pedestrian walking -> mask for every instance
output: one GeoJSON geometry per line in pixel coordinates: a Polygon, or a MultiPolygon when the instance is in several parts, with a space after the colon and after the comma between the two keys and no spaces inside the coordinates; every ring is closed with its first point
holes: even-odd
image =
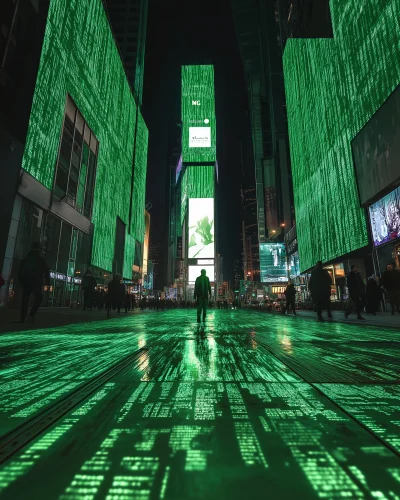
{"type": "Polygon", "coordinates": [[[386,269],[382,275],[381,282],[382,286],[385,288],[391,307],[392,315],[396,314],[395,313],[395,307],[400,314],[400,272],[394,268],[393,264],[387,264],[386,269]]]}
{"type": "Polygon", "coordinates": [[[296,307],[295,303],[296,291],[294,284],[291,279],[290,281],[289,279],[288,285],[285,290],[284,294],[286,298],[286,306],[284,312],[284,313],[288,312],[289,314],[289,310],[292,309],[293,314],[296,315],[296,307]]]}
{"type": "Polygon", "coordinates": [[[129,292],[127,290],[124,297],[124,303],[125,313],[129,312],[127,311],[129,310],[130,312],[131,306],[131,296],[129,292]]]}
{"type": "Polygon", "coordinates": [[[118,314],[124,301],[125,291],[125,285],[121,281],[121,276],[118,274],[114,274],[113,279],[108,284],[107,309],[107,316],[109,316],[111,312],[111,308],[113,310],[117,309],[118,314]]]}
{"type": "Polygon", "coordinates": [[[323,268],[322,261],[318,261],[315,268],[311,273],[311,277],[309,281],[309,288],[312,298],[317,310],[318,321],[324,321],[322,314],[323,309],[326,307],[328,314],[328,318],[332,319],[330,299],[332,280],[328,271],[323,268]]]}
{"type": "Polygon", "coordinates": [[[372,315],[376,315],[379,311],[379,307],[381,300],[382,296],[382,292],[378,283],[374,275],[367,280],[366,291],[366,313],[372,315]]]}
{"type": "Polygon", "coordinates": [[[200,276],[196,278],[194,292],[194,299],[197,300],[197,323],[201,323],[201,313],[203,320],[203,325],[205,322],[207,313],[208,303],[209,297],[211,300],[211,287],[209,278],[206,275],[206,270],[202,268],[200,276]]]}
{"type": "Polygon", "coordinates": [[[365,285],[361,275],[356,265],[352,265],[350,273],[347,276],[347,286],[349,294],[349,298],[347,304],[345,312],[346,320],[352,312],[354,306],[356,310],[357,319],[362,320],[366,319],[362,317],[361,313],[365,299],[365,285]]]}
{"type": "Polygon", "coordinates": [[[87,309],[90,311],[92,311],[95,298],[95,289],[97,285],[96,280],[93,275],[90,268],[83,274],[82,280],[82,286],[84,297],[84,305],[83,310],[85,311],[87,309]]]}
{"type": "Polygon", "coordinates": [[[33,322],[33,320],[41,304],[43,293],[42,295],[43,284],[49,285],[50,281],[50,273],[44,258],[41,255],[41,248],[40,243],[35,242],[27,256],[22,260],[19,271],[18,276],[19,281],[22,286],[21,314],[20,321],[24,322],[26,318],[30,296],[33,295],[34,299],[32,307],[29,315],[33,322]]]}

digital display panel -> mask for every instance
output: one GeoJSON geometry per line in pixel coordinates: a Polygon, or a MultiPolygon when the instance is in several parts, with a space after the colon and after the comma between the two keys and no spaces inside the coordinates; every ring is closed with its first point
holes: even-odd
{"type": "Polygon", "coordinates": [[[215,170],[214,166],[190,166],[186,167],[181,184],[181,226],[186,215],[187,205],[187,200],[190,198],[213,198],[215,194],[215,170]]]}
{"type": "Polygon", "coordinates": [[[214,266],[208,266],[200,265],[202,266],[197,265],[199,266],[189,266],[188,277],[188,282],[191,283],[195,283],[197,276],[198,278],[201,274],[201,270],[204,269],[206,270],[206,274],[210,281],[210,282],[214,282],[215,278],[214,272],[214,266]]]}
{"type": "MultiPolygon", "coordinates": [[[[33,100],[22,165],[27,172],[49,189],[52,189],[67,96],[69,94],[98,140],[99,145],[92,218],[93,228],[92,264],[106,270],[112,271],[117,216],[127,225],[125,256],[132,261],[133,244],[128,233],[132,178],[132,169],[136,115],[136,107],[102,2],[98,0],[79,0],[79,7],[70,0],[60,2],[52,0],[49,7],[45,32],[33,100]]],[[[140,207],[144,194],[144,182],[138,192],[140,199],[135,201],[138,210],[144,215],[144,205],[140,207]]],[[[131,262],[124,265],[124,272],[131,268],[131,262]]]]}
{"type": "Polygon", "coordinates": [[[262,283],[277,282],[288,282],[286,254],[286,246],[282,243],[260,243],[260,267],[261,281],[262,283]]]}
{"type": "Polygon", "coordinates": [[[189,201],[188,250],[188,258],[214,258],[215,251],[214,238],[214,198],[191,198],[189,201]]]}
{"type": "Polygon", "coordinates": [[[315,265],[318,260],[326,262],[368,245],[368,232],[364,210],[360,207],[351,144],[352,140],[387,99],[399,83],[400,53],[398,49],[398,18],[393,2],[377,0],[362,8],[353,0],[330,1],[334,39],[288,39],[284,54],[284,68],[297,229],[301,271],[306,271],[315,265]]]}
{"type": "Polygon", "coordinates": [[[371,223],[372,237],[374,246],[378,246],[400,238],[400,187],[399,187],[369,207],[369,214],[371,223]]]}
{"type": "Polygon", "coordinates": [[[212,162],[216,160],[216,129],[215,106],[214,83],[214,69],[212,65],[190,65],[188,66],[182,66],[182,96],[181,101],[182,123],[183,127],[182,134],[182,158],[184,163],[193,162],[212,162]]]}
{"type": "Polygon", "coordinates": [[[360,202],[364,204],[378,195],[390,185],[394,183],[398,184],[400,180],[400,86],[376,113],[353,141],[352,144],[360,197],[360,202]]]}

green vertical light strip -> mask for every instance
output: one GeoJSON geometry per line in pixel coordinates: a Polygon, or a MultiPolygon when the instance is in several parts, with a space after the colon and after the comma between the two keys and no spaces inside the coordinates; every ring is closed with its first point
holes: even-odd
{"type": "Polygon", "coordinates": [[[190,198],[214,198],[215,192],[215,166],[193,166],[186,168],[181,183],[181,224],[182,226],[187,209],[187,200],[190,198]]]}
{"type": "Polygon", "coordinates": [[[182,156],[183,162],[212,162],[216,160],[216,127],[215,106],[214,83],[214,69],[212,65],[192,65],[188,66],[182,66],[182,91],[181,104],[182,126],[182,156]],[[209,138],[209,145],[203,147],[199,147],[202,141],[190,140],[191,135],[201,137],[201,136],[209,138]]]}
{"type": "Polygon", "coordinates": [[[368,243],[367,228],[364,211],[360,208],[350,142],[400,82],[400,61],[399,24],[400,0],[379,0],[363,2],[362,6],[352,0],[331,0],[331,11],[334,30],[334,40],[289,39],[284,56],[284,67],[297,228],[301,270],[307,270],[319,260],[328,261],[362,247],[368,243]]]}
{"type": "Polygon", "coordinates": [[[132,202],[132,211],[131,234],[142,244],[144,240],[145,224],[144,216],[146,183],[147,163],[148,141],[148,130],[145,122],[140,112],[139,111],[138,116],[134,170],[134,184],[132,202]]]}
{"type": "Polygon", "coordinates": [[[132,279],[132,267],[134,262],[135,252],[135,238],[129,234],[127,229],[125,239],[124,258],[123,277],[127,279],[132,279]]]}
{"type": "MultiPolygon", "coordinates": [[[[48,188],[52,187],[67,94],[70,94],[86,121],[99,141],[99,148],[92,220],[94,226],[92,264],[107,270],[112,270],[117,215],[126,225],[129,221],[129,216],[136,106],[128,85],[120,59],[101,0],[51,0],[48,16],[22,166],[25,170],[48,188]]],[[[144,213],[144,202],[139,209],[144,213]]]]}

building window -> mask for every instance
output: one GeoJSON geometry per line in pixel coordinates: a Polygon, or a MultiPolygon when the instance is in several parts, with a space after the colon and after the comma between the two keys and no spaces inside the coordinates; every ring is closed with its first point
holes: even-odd
{"type": "Polygon", "coordinates": [[[93,201],[93,195],[97,163],[98,145],[98,141],[70,97],[68,96],[67,101],[56,172],[54,191],[55,195],[61,199],[63,199],[90,220],[93,201]]]}

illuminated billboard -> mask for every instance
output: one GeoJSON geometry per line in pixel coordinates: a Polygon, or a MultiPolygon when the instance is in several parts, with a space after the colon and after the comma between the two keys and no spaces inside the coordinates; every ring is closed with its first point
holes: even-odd
{"type": "Polygon", "coordinates": [[[288,280],[286,254],[286,246],[282,243],[260,243],[260,266],[261,282],[266,283],[287,282],[288,280]]]}
{"type": "Polygon", "coordinates": [[[373,200],[390,186],[394,187],[400,183],[400,87],[397,89],[385,103],[376,113],[352,142],[361,205],[373,200]]]}
{"type": "Polygon", "coordinates": [[[189,216],[188,239],[188,258],[214,258],[215,249],[214,240],[214,198],[191,198],[189,201],[189,216]]]}
{"type": "Polygon", "coordinates": [[[204,269],[206,270],[206,274],[210,281],[210,282],[214,282],[215,278],[214,273],[214,266],[201,266],[197,265],[199,266],[189,266],[188,277],[188,282],[191,283],[195,283],[197,276],[198,278],[201,274],[201,270],[204,269]]]}
{"type": "Polygon", "coordinates": [[[369,211],[372,233],[372,238],[375,246],[379,246],[383,244],[400,238],[400,187],[399,187],[369,207],[369,211]]]}
{"type": "Polygon", "coordinates": [[[284,54],[284,66],[290,147],[301,271],[309,270],[319,260],[326,262],[368,245],[368,234],[365,214],[360,205],[352,156],[351,141],[386,100],[399,83],[400,52],[398,48],[398,17],[394,13],[398,7],[398,1],[378,0],[364,3],[366,8],[360,8],[360,3],[353,0],[330,1],[330,6],[334,35],[334,39],[288,39],[284,54]]]}
{"type": "Polygon", "coordinates": [[[214,84],[214,69],[212,65],[191,65],[189,66],[182,66],[182,95],[181,99],[182,125],[182,158],[184,163],[197,162],[214,162],[216,159],[216,128],[215,107],[214,84]]]}

